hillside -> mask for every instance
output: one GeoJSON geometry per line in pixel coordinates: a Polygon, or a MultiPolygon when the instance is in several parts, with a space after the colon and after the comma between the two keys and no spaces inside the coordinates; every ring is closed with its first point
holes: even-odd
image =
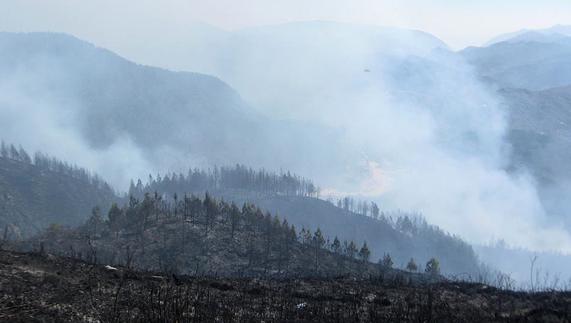
{"type": "Polygon", "coordinates": [[[474,66],[478,74],[496,89],[508,120],[506,137],[511,157],[508,168],[513,171],[530,172],[537,184],[536,188],[543,206],[550,219],[555,219],[571,230],[571,207],[566,198],[571,192],[568,187],[571,179],[569,165],[571,146],[569,125],[571,125],[571,111],[569,107],[571,103],[571,35],[567,26],[556,26],[550,29],[526,31],[502,36],[487,47],[470,47],[459,53],[474,66]]]}
{"type": "Polygon", "coordinates": [[[12,150],[5,150],[6,146],[2,142],[2,154],[0,154],[0,227],[2,231],[10,240],[28,237],[52,224],[73,225],[79,225],[89,216],[91,208],[95,205],[99,205],[104,209],[108,208],[116,197],[114,191],[104,182],[98,178],[90,175],[87,171],[38,154],[33,159],[23,150],[17,150],[12,146],[12,150]]]}
{"type": "Polygon", "coordinates": [[[182,174],[159,177],[144,185],[140,182],[131,189],[130,193],[141,198],[146,193],[164,195],[166,199],[171,199],[176,194],[180,197],[188,193],[201,194],[207,190],[211,195],[239,204],[252,203],[264,210],[278,215],[297,227],[315,230],[319,227],[332,240],[336,236],[343,240],[366,241],[372,252],[371,259],[375,261],[383,257],[384,253],[390,253],[396,265],[403,269],[412,256],[421,264],[435,256],[441,263],[443,272],[450,273],[467,273],[477,276],[479,268],[479,262],[472,248],[459,238],[446,233],[434,226],[430,226],[423,220],[415,215],[402,212],[383,214],[379,213],[374,216],[365,216],[351,209],[340,208],[330,202],[316,198],[319,190],[310,181],[286,173],[282,175],[248,169],[242,166],[221,168],[213,172],[206,172],[192,169],[186,176],[182,174]],[[305,187],[312,187],[310,194],[305,187]]]}
{"type": "Polygon", "coordinates": [[[541,29],[524,29],[514,32],[499,35],[493,38],[484,44],[485,47],[498,43],[503,42],[514,42],[532,40],[539,40],[548,41],[554,39],[559,39],[565,36],[571,36],[571,26],[558,24],[553,26],[549,28],[541,29]]]}
{"type": "MultiPolygon", "coordinates": [[[[356,210],[340,208],[329,202],[318,199],[319,188],[309,180],[287,173],[279,175],[274,173],[249,169],[243,166],[232,168],[216,168],[215,173],[195,170],[186,175],[158,177],[146,186],[139,182],[131,187],[129,194],[145,202],[145,192],[154,195],[157,191],[163,203],[172,203],[176,192],[181,199],[189,192],[201,196],[206,192],[240,206],[254,204],[259,214],[266,210],[287,220],[299,230],[322,230],[324,243],[331,244],[337,235],[341,241],[354,241],[361,245],[365,240],[371,249],[371,261],[375,262],[389,252],[396,266],[403,268],[412,257],[421,265],[433,257],[440,259],[444,273],[466,272],[476,276],[479,263],[471,247],[458,238],[447,234],[412,215],[402,214],[376,214],[372,217],[358,214],[356,210]]],[[[3,192],[1,225],[6,231],[8,240],[27,238],[54,224],[42,239],[54,241],[46,243],[46,247],[53,244],[66,246],[65,242],[48,236],[54,231],[68,235],[63,240],[78,240],[76,249],[85,251],[87,247],[81,237],[84,229],[65,229],[66,226],[76,227],[87,219],[95,207],[99,208],[98,214],[104,219],[112,202],[124,203],[128,209],[132,201],[117,196],[105,182],[81,169],[37,153],[33,159],[23,150],[11,147],[0,160],[0,188],[3,192]]],[[[103,241],[106,250],[113,254],[131,244],[131,240],[117,239],[117,241],[103,241]]],[[[177,220],[168,220],[159,235],[167,233],[176,236],[177,220]]],[[[207,266],[209,270],[224,271],[224,266],[237,266],[229,260],[207,266]]],[[[208,239],[199,234],[199,229],[194,228],[194,246],[205,244],[208,239]]],[[[231,245],[221,245],[217,247],[222,252],[233,250],[231,245]]],[[[187,258],[206,257],[195,250],[187,258]]],[[[110,258],[123,257],[118,255],[106,255],[110,258]]],[[[70,250],[65,247],[63,253],[70,250]]]]}
{"type": "MultiPolygon", "coordinates": [[[[3,138],[36,150],[49,151],[62,159],[71,160],[91,168],[121,188],[133,177],[145,176],[150,172],[165,169],[178,169],[190,160],[199,165],[225,164],[229,161],[263,167],[315,170],[324,158],[334,159],[340,152],[335,147],[340,131],[313,124],[271,119],[258,114],[230,87],[218,78],[209,75],[187,72],[177,72],[137,64],[121,57],[112,52],[66,34],[48,33],[0,33],[0,117],[3,138]],[[30,138],[25,131],[32,128],[42,135],[37,139],[30,138]],[[69,145],[63,149],[60,144],[63,137],[69,145]],[[323,145],[322,136],[327,136],[329,145],[323,145]],[[123,158],[115,158],[119,153],[123,158]]],[[[260,86],[261,92],[265,92],[265,86],[260,86]]]]}
{"type": "Polygon", "coordinates": [[[359,276],[379,272],[378,266],[369,263],[370,253],[366,243],[327,240],[321,230],[310,231],[305,229],[297,230],[286,221],[267,213],[250,204],[245,204],[241,207],[211,198],[208,194],[202,200],[194,196],[185,196],[171,201],[155,196],[147,195],[140,201],[132,197],[127,206],[120,208],[115,205],[109,210],[107,221],[98,209],[94,209],[92,216],[85,224],[77,228],[52,227],[27,241],[17,242],[18,247],[27,250],[41,250],[98,263],[116,264],[134,268],[180,274],[236,276],[277,276],[281,277],[328,276],[347,274],[359,276]]]}
{"type": "Polygon", "coordinates": [[[215,140],[224,143],[224,134],[215,135],[211,127],[215,119],[219,126],[216,131],[226,128],[230,134],[234,125],[249,124],[244,105],[237,93],[217,78],[200,74],[183,72],[177,73],[161,69],[135,64],[109,51],[65,34],[45,33],[0,33],[0,69],[5,87],[15,84],[18,91],[29,91],[39,96],[44,106],[57,105],[55,113],[69,111],[81,135],[91,147],[102,148],[108,147],[122,136],[130,137],[138,146],[153,149],[170,142],[174,145],[183,145],[199,151],[199,147],[206,147],[215,140]]]}
{"type": "Polygon", "coordinates": [[[569,86],[539,91],[533,91],[513,89],[506,89],[499,92],[503,99],[504,105],[509,114],[509,126],[508,139],[512,147],[512,168],[517,169],[528,169],[537,180],[540,197],[549,214],[557,216],[571,229],[571,219],[567,216],[571,211],[571,206],[566,201],[566,197],[569,193],[568,185],[571,180],[571,169],[568,162],[571,157],[571,131],[569,127],[571,123],[571,88],[569,86]]]}
{"type": "Polygon", "coordinates": [[[565,87],[540,91],[530,91],[514,89],[506,89],[499,92],[505,100],[506,109],[509,109],[510,127],[510,140],[513,144],[516,164],[523,164],[529,166],[541,183],[548,184],[554,184],[558,181],[567,181],[571,178],[566,170],[569,153],[571,129],[571,110],[568,106],[571,102],[571,87],[565,87]]]}
{"type": "Polygon", "coordinates": [[[459,52],[467,62],[475,66],[477,71],[481,77],[491,81],[501,88],[521,88],[531,90],[542,90],[569,85],[571,84],[571,37],[562,35],[555,39],[544,39],[550,36],[536,35],[538,37],[515,39],[494,44],[487,47],[470,47],[459,52]]]}
{"type": "Polygon", "coordinates": [[[479,284],[444,282],[426,285],[410,284],[406,278],[383,280],[378,277],[357,280],[344,278],[282,280],[192,277],[166,275],[162,273],[134,271],[127,268],[91,264],[71,259],[33,253],[28,254],[0,251],[0,320],[14,322],[97,322],[266,322],[270,321],[289,322],[380,322],[384,321],[415,322],[565,322],[570,320],[571,294],[562,292],[531,293],[506,291],[479,284]]]}

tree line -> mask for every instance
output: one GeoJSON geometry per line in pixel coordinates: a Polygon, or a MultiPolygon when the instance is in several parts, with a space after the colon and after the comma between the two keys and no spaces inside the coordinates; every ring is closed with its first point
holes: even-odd
{"type": "Polygon", "coordinates": [[[288,171],[278,173],[270,172],[263,170],[255,170],[239,164],[232,167],[216,167],[207,170],[195,169],[189,169],[186,174],[180,173],[175,173],[153,176],[149,175],[148,181],[144,184],[140,178],[136,183],[131,182],[129,190],[129,194],[135,196],[142,197],[145,192],[162,192],[172,194],[179,192],[199,192],[221,190],[245,190],[255,192],[292,196],[319,197],[320,189],[311,181],[288,171]]]}
{"type": "Polygon", "coordinates": [[[12,144],[6,144],[3,140],[0,143],[0,158],[35,166],[38,170],[53,172],[71,177],[96,187],[110,192],[114,192],[111,186],[102,179],[97,174],[93,174],[85,169],[39,152],[35,152],[32,157],[29,153],[20,146],[18,148],[12,144]]]}
{"type": "MultiPolygon", "coordinates": [[[[426,244],[427,240],[433,244],[432,248],[443,250],[451,250],[450,255],[446,260],[449,262],[460,262],[460,257],[453,257],[460,254],[471,255],[473,259],[477,259],[472,247],[458,236],[446,232],[439,227],[428,223],[424,217],[420,214],[397,211],[382,211],[378,204],[372,201],[357,200],[349,195],[338,199],[328,198],[327,201],[336,206],[356,216],[369,217],[391,227],[395,230],[404,234],[420,243],[426,244]]],[[[417,264],[413,264],[410,268],[415,268],[417,264]]]]}

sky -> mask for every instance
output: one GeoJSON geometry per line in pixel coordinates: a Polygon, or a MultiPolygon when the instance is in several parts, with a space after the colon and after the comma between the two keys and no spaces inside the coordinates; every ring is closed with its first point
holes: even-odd
{"type": "Polygon", "coordinates": [[[128,41],[148,41],[148,36],[157,36],[163,33],[178,33],[198,22],[215,26],[227,30],[231,30],[254,26],[284,23],[293,21],[324,20],[400,27],[416,29],[431,33],[443,40],[454,49],[459,49],[472,45],[480,45],[496,35],[526,28],[532,29],[549,27],[556,24],[571,24],[571,1],[565,0],[482,0],[478,1],[456,0],[401,0],[397,1],[375,0],[161,0],[0,0],[0,31],[49,31],[66,32],[116,50],[121,51],[120,45],[128,41]]]}

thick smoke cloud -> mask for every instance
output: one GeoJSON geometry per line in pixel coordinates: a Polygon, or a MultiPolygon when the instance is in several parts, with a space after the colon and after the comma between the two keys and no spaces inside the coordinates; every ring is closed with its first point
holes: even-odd
{"type": "MultiPolygon", "coordinates": [[[[568,233],[546,217],[536,193],[533,180],[525,173],[510,173],[506,172],[510,147],[506,142],[507,119],[497,96],[477,79],[472,69],[436,39],[425,34],[400,30],[316,22],[247,29],[237,32],[205,36],[201,31],[188,40],[187,60],[163,62],[171,67],[201,71],[215,75],[227,81],[258,109],[269,115],[319,123],[344,130],[346,144],[358,151],[350,161],[344,160],[346,172],[317,177],[318,182],[328,184],[328,192],[351,192],[382,201],[386,207],[421,211],[432,222],[473,242],[483,242],[500,236],[511,244],[538,250],[552,249],[571,252],[571,239],[568,233]]],[[[327,145],[327,138],[323,138],[323,145],[327,145]]]]}

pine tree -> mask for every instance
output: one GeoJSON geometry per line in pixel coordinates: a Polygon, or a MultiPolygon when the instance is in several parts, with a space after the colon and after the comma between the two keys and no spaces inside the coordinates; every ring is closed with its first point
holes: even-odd
{"type": "Polygon", "coordinates": [[[359,251],[359,257],[362,262],[368,262],[370,257],[370,251],[367,245],[366,240],[359,251]]]}
{"type": "Polygon", "coordinates": [[[93,237],[94,236],[98,235],[103,228],[104,222],[104,221],[101,215],[101,211],[99,207],[97,206],[92,209],[92,213],[86,224],[86,228],[89,236],[93,237]]]}
{"type": "Polygon", "coordinates": [[[379,217],[379,214],[380,210],[378,206],[375,202],[371,202],[371,216],[376,219],[380,218],[379,217]]]}
{"type": "Polygon", "coordinates": [[[334,240],[331,247],[332,252],[333,252],[338,255],[340,254],[341,250],[341,244],[337,236],[334,239],[334,240]]]}
{"type": "Polygon", "coordinates": [[[204,214],[204,228],[205,238],[208,237],[208,232],[214,225],[216,218],[217,214],[219,213],[218,204],[216,200],[212,199],[208,193],[206,193],[203,203],[203,207],[205,211],[204,214]]]}
{"type": "Polygon", "coordinates": [[[235,232],[238,227],[240,219],[241,213],[240,215],[240,211],[238,208],[234,203],[232,203],[230,209],[229,213],[230,219],[231,234],[231,238],[234,239],[235,232]]]}
{"type": "Polygon", "coordinates": [[[4,142],[3,140],[0,145],[0,157],[4,158],[8,158],[8,148],[4,142]]]}
{"type": "Polygon", "coordinates": [[[345,254],[350,258],[354,259],[357,252],[357,248],[354,242],[352,241],[350,241],[345,250],[345,254]]]}
{"type": "Polygon", "coordinates": [[[19,153],[20,161],[25,162],[23,163],[31,164],[32,162],[32,161],[28,153],[20,146],[19,149],[19,153]]]}
{"type": "Polygon", "coordinates": [[[412,257],[409,262],[407,264],[406,269],[411,272],[416,272],[418,269],[417,265],[412,257]]]}
{"type": "Polygon", "coordinates": [[[392,268],[394,264],[392,258],[389,253],[385,253],[382,259],[380,259],[379,263],[381,267],[381,269],[386,270],[390,269],[392,268]]]}
{"type": "Polygon", "coordinates": [[[123,211],[118,207],[116,203],[113,203],[108,213],[108,220],[110,229],[114,232],[118,233],[122,225],[123,219],[123,211]]]}
{"type": "Polygon", "coordinates": [[[440,273],[440,266],[438,260],[434,258],[432,258],[426,263],[425,272],[432,275],[439,275],[440,273]]]}
{"type": "Polygon", "coordinates": [[[9,158],[13,159],[14,160],[19,160],[19,153],[15,146],[11,144],[9,149],[9,158]]]}
{"type": "Polygon", "coordinates": [[[325,244],[325,240],[321,231],[319,227],[315,232],[312,240],[315,251],[315,270],[317,271],[319,265],[319,261],[321,250],[325,244]]]}

